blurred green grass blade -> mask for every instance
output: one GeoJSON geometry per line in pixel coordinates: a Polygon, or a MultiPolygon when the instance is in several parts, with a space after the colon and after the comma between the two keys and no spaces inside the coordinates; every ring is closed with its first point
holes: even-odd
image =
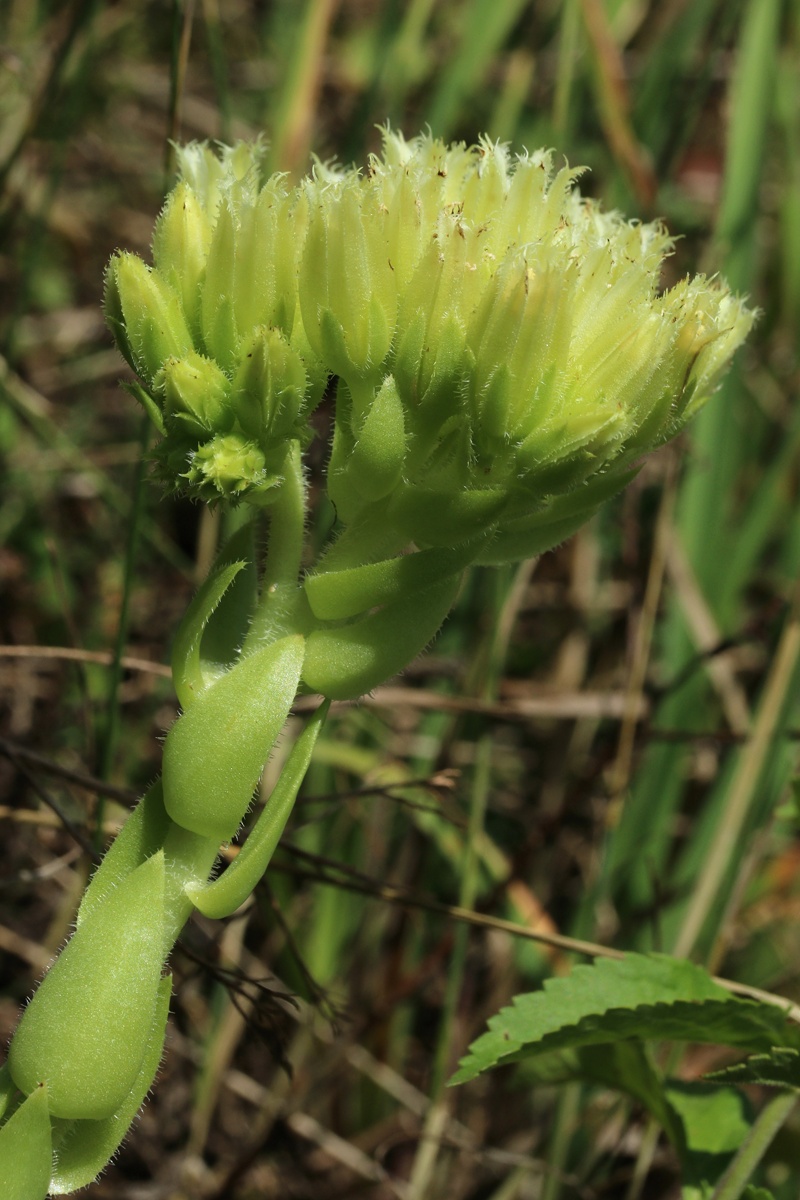
{"type": "MultiPolygon", "coordinates": [[[[129,638],[131,597],[134,585],[141,529],[143,524],[146,504],[146,483],[145,464],[150,431],[150,420],[145,414],[140,420],[139,457],[134,477],[124,557],[124,569],[119,612],[111,665],[107,677],[106,701],[97,735],[97,767],[99,778],[109,780],[119,739],[120,723],[119,692],[123,674],[121,661],[129,638]]],[[[95,811],[94,844],[97,851],[102,848],[105,799],[99,794],[95,811]]]]}
{"type": "Polygon", "coordinates": [[[220,0],[202,0],[202,13],[211,70],[220,120],[220,138],[224,143],[231,140],[231,120],[232,116],[231,95],[228,74],[228,65],[220,4],[220,0]]]}
{"type": "Polygon", "coordinates": [[[464,103],[482,84],[489,68],[526,5],[528,0],[468,0],[463,16],[463,36],[453,57],[442,71],[428,106],[428,121],[435,136],[449,137],[464,118],[464,103]]]}
{"type": "MultiPolygon", "coordinates": [[[[721,206],[718,218],[717,235],[722,242],[731,245],[748,237],[758,205],[758,192],[761,176],[760,167],[773,98],[776,62],[778,57],[781,0],[749,0],[745,13],[737,54],[725,174],[721,206]]],[[[735,287],[747,286],[747,280],[731,279],[729,271],[729,282],[735,287]]]]}
{"type": "MultiPolygon", "coordinates": [[[[780,6],[779,0],[750,0],[742,26],[737,53],[722,202],[716,234],[725,255],[723,269],[733,289],[746,290],[753,285],[755,234],[767,127],[772,107],[774,67],[777,58],[780,6]]],[[[740,463],[753,455],[752,431],[747,420],[737,363],[726,379],[720,394],[700,413],[693,432],[696,460],[685,479],[679,506],[681,535],[688,555],[713,608],[725,570],[732,531],[720,530],[720,506],[733,494],[740,463]],[[712,540],[707,536],[711,527],[721,534],[712,540]]]]}
{"type": "Polygon", "coordinates": [[[269,157],[270,170],[304,171],[311,145],[314,115],[322,72],[323,59],[337,0],[306,0],[305,6],[281,6],[283,11],[278,14],[282,43],[276,46],[276,61],[285,64],[283,80],[278,92],[269,105],[271,143],[269,157]],[[287,9],[293,13],[292,19],[286,23],[285,18],[287,9]]]}
{"type": "Polygon", "coordinates": [[[783,433],[780,447],[775,459],[764,468],[758,486],[749,497],[738,525],[737,536],[732,545],[718,598],[718,609],[723,615],[738,619],[736,608],[747,587],[749,580],[757,574],[765,551],[772,540],[779,542],[785,535],[796,507],[793,493],[800,449],[800,408],[792,416],[790,425],[783,433]]]}
{"type": "Polygon", "coordinates": [[[631,120],[630,89],[621,49],[612,26],[609,13],[601,0],[580,0],[591,65],[590,78],[599,117],[610,153],[619,173],[617,185],[627,184],[641,210],[648,214],[657,193],[657,183],[648,151],[640,140],[631,120]]]}
{"type": "MultiPolygon", "coordinates": [[[[0,354],[0,399],[4,399],[31,428],[43,445],[57,453],[63,460],[65,468],[85,473],[114,512],[126,519],[130,508],[129,494],[115,482],[108,471],[96,468],[83,450],[57,422],[50,404],[15,372],[4,357],[0,354]]],[[[173,541],[160,530],[153,519],[147,518],[142,522],[142,535],[172,567],[189,576],[192,563],[173,541]]]]}
{"type": "Polygon", "coordinates": [[[536,62],[533,55],[524,49],[516,49],[508,55],[505,67],[504,78],[487,127],[495,138],[503,141],[516,142],[519,124],[535,78],[536,62]]]}
{"type": "Polygon", "coordinates": [[[711,48],[723,39],[726,25],[738,18],[741,0],[694,0],[688,4],[672,6],[671,15],[663,11],[663,18],[643,52],[642,76],[633,92],[634,122],[655,160],[661,184],[670,165],[693,136],[714,82],[715,56],[711,48]]]}
{"type": "MultiPolygon", "coordinates": [[[[708,850],[690,873],[695,883],[673,952],[680,957],[688,956],[709,929],[716,935],[725,912],[725,882],[737,869],[748,850],[747,830],[755,825],[757,816],[765,820],[764,805],[771,797],[773,806],[783,788],[784,778],[775,778],[775,770],[789,715],[797,706],[797,682],[800,669],[800,622],[796,603],[789,614],[772,664],[763,688],[751,738],[735,755],[729,787],[725,787],[718,820],[707,844],[708,850]]],[[[689,847],[696,859],[700,837],[696,836],[689,847]]]]}
{"type": "Polygon", "coordinates": [[[566,138],[569,130],[570,104],[575,78],[581,30],[579,0],[562,0],[558,44],[558,51],[552,117],[554,130],[560,138],[566,138]]]}
{"type": "Polygon", "coordinates": [[[776,112],[782,135],[781,151],[786,173],[780,204],[780,229],[779,242],[782,251],[779,266],[781,277],[782,316],[787,323],[796,327],[800,319],[800,91],[795,46],[785,47],[779,65],[776,86],[776,112]]]}

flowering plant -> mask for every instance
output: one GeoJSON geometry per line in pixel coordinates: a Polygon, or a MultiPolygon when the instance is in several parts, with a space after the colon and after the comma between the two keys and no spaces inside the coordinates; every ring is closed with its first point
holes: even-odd
{"type": "Polygon", "coordinates": [[[629,222],[578,195],[572,169],[556,170],[550,152],[514,157],[499,143],[446,146],[429,135],[407,140],[389,131],[365,174],[322,166],[295,188],[279,175],[264,179],[261,145],[179,150],[180,178],[155,226],[152,268],[131,253],[116,253],[106,273],[106,316],[119,348],[139,379],[130,387],[158,428],[157,471],[167,486],[209,503],[243,504],[270,521],[267,553],[259,573],[249,524],[224,547],[177,632],[172,675],[183,711],[165,739],[162,779],[145,795],[95,874],[79,910],[75,932],[23,1014],[1,1081],[0,1173],[5,1195],[27,1200],[71,1191],[93,1180],[118,1146],[151,1085],[161,1056],[170,990],[163,963],[194,906],[210,917],[234,912],[263,875],[290,812],[331,700],[356,697],[401,669],[437,634],[469,564],[513,561],[540,553],[567,538],[632,477],[641,455],[672,437],[709,397],[754,317],[722,284],[699,278],[659,292],[659,268],[672,243],[661,225],[629,222]],[[333,535],[313,562],[305,540],[307,500],[302,453],[314,435],[308,418],[335,381],[335,413],[326,487],[338,517],[333,535]],[[210,882],[220,845],[237,836],[266,761],[299,691],[324,698],[291,751],[280,778],[234,861],[210,882]]]}

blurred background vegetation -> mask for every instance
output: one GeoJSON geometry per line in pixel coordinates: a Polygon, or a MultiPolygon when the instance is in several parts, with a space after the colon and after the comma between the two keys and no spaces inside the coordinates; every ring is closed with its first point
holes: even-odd
{"type": "MultiPolygon", "coordinates": [[[[283,848],[248,911],[222,926],[196,919],[174,956],[178,984],[168,1049],[155,1095],[114,1166],[86,1197],[473,1200],[675,1197],[678,1166],[639,1110],[608,1089],[536,1085],[506,1068],[455,1092],[442,1088],[460,1054],[504,1001],[579,960],[556,945],[512,935],[486,918],[503,918],[530,932],[693,956],[725,976],[800,998],[800,897],[796,773],[800,704],[798,688],[800,193],[800,2],[786,0],[132,0],[6,0],[0,8],[0,707],[0,952],[2,1036],[69,926],[93,857],[159,765],[159,738],[177,711],[166,668],[171,634],[220,536],[218,519],[182,501],[161,501],[141,464],[147,436],[137,407],[117,385],[125,370],[104,328],[100,307],[104,263],[118,245],[147,254],[153,222],[172,177],[169,139],[267,138],[273,168],[302,175],[314,155],[360,163],[379,142],[378,124],[473,142],[482,131],[519,149],[547,145],[589,170],[581,187],[631,216],[663,218],[678,241],[663,283],[699,269],[723,274],[763,310],[757,330],[721,391],[682,441],[653,458],[625,494],[568,545],[515,571],[475,571],[436,646],[401,679],[358,704],[335,709],[283,848]]],[[[762,1174],[779,1200],[797,1196],[800,1119],[776,1140],[762,1174]]],[[[692,1080],[723,1061],[709,1048],[687,1050],[674,1070],[692,1080]]],[[[312,455],[312,486],[319,484],[326,454],[323,438],[312,455]]]]}

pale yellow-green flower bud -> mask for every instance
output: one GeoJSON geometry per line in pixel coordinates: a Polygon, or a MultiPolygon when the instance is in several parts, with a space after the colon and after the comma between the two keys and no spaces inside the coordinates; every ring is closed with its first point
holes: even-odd
{"type": "Polygon", "coordinates": [[[211,224],[207,214],[197,196],[185,181],[181,181],[170,195],[156,223],[153,238],[153,258],[155,267],[180,299],[186,320],[196,343],[200,332],[200,298],[211,234],[211,224]]]}
{"type": "Polygon", "coordinates": [[[186,431],[202,437],[214,432],[227,432],[233,427],[234,415],[231,404],[231,382],[215,362],[193,351],[181,359],[169,358],[161,371],[163,382],[156,380],[163,392],[166,413],[184,422],[186,431]]]}
{"type": "Polygon", "coordinates": [[[234,271],[234,312],[240,337],[247,338],[253,330],[262,325],[276,326],[291,335],[297,303],[297,257],[302,237],[304,212],[292,194],[288,193],[280,176],[268,181],[256,197],[238,205],[234,271]]]}
{"type": "Polygon", "coordinates": [[[387,216],[374,189],[354,175],[341,182],[329,182],[316,178],[307,185],[308,225],[300,266],[299,295],[302,318],[311,347],[331,372],[344,378],[354,391],[362,381],[379,384],[383,364],[394,336],[396,298],[392,267],[385,229],[387,216]]]}
{"type": "Polygon", "coordinates": [[[297,424],[307,387],[307,374],[300,356],[289,344],[280,330],[261,327],[241,348],[239,365],[233,379],[233,404],[238,421],[247,436],[267,448],[269,442],[298,435],[297,424]]]}
{"type": "Polygon", "coordinates": [[[106,302],[111,318],[112,329],[116,334],[120,313],[124,327],[123,353],[128,349],[135,368],[147,383],[151,383],[166,360],[172,357],[181,357],[192,348],[192,340],[178,296],[158,272],[148,267],[133,253],[119,253],[112,259],[107,272],[106,302]]]}
{"type": "Polygon", "coordinates": [[[232,371],[236,363],[239,339],[235,315],[235,259],[238,221],[229,197],[225,196],[219,205],[206,264],[200,310],[201,336],[206,352],[227,371],[232,371]]]}

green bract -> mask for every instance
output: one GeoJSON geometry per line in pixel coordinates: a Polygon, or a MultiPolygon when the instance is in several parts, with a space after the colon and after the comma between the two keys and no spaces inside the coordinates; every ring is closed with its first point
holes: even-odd
{"type": "Polygon", "coordinates": [[[152,270],[131,254],[116,254],[108,270],[106,312],[120,347],[143,381],[149,407],[164,435],[158,455],[168,481],[201,498],[272,503],[280,487],[287,441],[311,437],[307,419],[330,377],[338,378],[334,439],[327,484],[342,523],[378,520],[395,534],[394,542],[433,546],[492,531],[485,559],[518,558],[566,535],[556,499],[579,488],[579,523],[626,479],[629,467],[642,453],[672,436],[712,392],[726,363],[751,326],[752,314],[722,284],[699,278],[660,294],[659,273],[672,242],[662,226],[627,221],[576,192],[576,170],[556,169],[550,151],[517,156],[485,139],[472,147],[384,132],[383,154],[372,158],[365,173],[318,166],[294,189],[280,176],[264,179],[260,145],[213,150],[196,144],[179,151],[181,180],[166,202],[154,235],[152,270]]]}

